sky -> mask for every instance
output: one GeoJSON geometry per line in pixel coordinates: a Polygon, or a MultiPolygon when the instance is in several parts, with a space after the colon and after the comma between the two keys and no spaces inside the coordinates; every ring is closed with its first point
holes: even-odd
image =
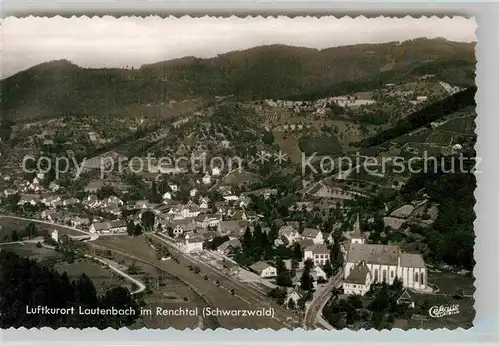
{"type": "Polygon", "coordinates": [[[339,19],[332,17],[306,17],[290,18],[282,16],[276,18],[253,17],[241,18],[233,17],[223,18],[209,17],[195,18],[187,17],[162,19],[158,17],[79,17],[63,18],[58,16],[50,18],[31,17],[19,18],[9,17],[1,21],[1,73],[3,78],[35,65],[52,60],[66,59],[82,67],[139,67],[144,64],[188,56],[207,58],[226,52],[273,44],[282,44],[320,49],[360,43],[378,43],[406,40],[421,37],[433,38],[442,37],[452,41],[475,42],[476,21],[462,17],[444,18],[431,17],[427,18],[386,18],[344,17],[339,19]]]}

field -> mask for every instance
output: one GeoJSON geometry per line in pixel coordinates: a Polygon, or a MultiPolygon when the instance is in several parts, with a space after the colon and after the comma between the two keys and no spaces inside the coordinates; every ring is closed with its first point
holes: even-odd
{"type": "Polygon", "coordinates": [[[72,263],[60,262],[54,265],[55,270],[61,273],[66,272],[68,276],[71,280],[77,280],[81,274],[86,274],[91,279],[95,286],[98,294],[103,294],[107,289],[117,285],[126,287],[130,289],[132,283],[124,278],[101,264],[95,263],[88,259],[81,259],[72,263]]]}
{"type": "Polygon", "coordinates": [[[1,228],[0,233],[3,240],[4,234],[9,236],[13,230],[20,230],[25,228],[29,223],[33,222],[38,229],[43,230],[47,230],[51,232],[55,230],[58,230],[60,236],[64,234],[71,236],[81,236],[86,234],[81,232],[58,225],[53,224],[34,221],[17,219],[4,216],[0,216],[0,224],[1,228]]]}
{"type": "Polygon", "coordinates": [[[36,247],[36,244],[32,243],[27,243],[23,245],[21,244],[14,244],[2,245],[0,248],[9,251],[13,252],[22,257],[28,257],[41,262],[46,261],[56,261],[61,257],[58,253],[50,249],[42,247],[40,248],[36,247]]]}
{"type": "MultiPolygon", "coordinates": [[[[116,251],[122,251],[138,258],[137,262],[142,262],[159,269],[189,286],[211,307],[227,310],[239,310],[264,308],[272,305],[278,318],[279,307],[262,297],[257,298],[241,285],[235,285],[233,281],[210,268],[200,264],[201,272],[197,274],[186,268],[193,263],[172,249],[169,250],[179,259],[179,264],[172,260],[166,261],[156,259],[156,253],[143,238],[121,237],[99,238],[94,244],[116,251]],[[234,295],[229,292],[234,289],[234,295]]],[[[263,328],[280,329],[286,327],[283,323],[269,317],[238,317],[220,316],[218,319],[221,327],[229,329],[240,328],[258,329],[263,328]]],[[[94,242],[87,245],[92,246],[94,242]]]]}
{"type": "Polygon", "coordinates": [[[154,329],[159,328],[174,328],[178,329],[191,328],[217,328],[219,325],[216,319],[209,317],[204,319],[198,316],[156,316],[155,312],[157,307],[164,309],[175,309],[179,307],[192,309],[197,307],[201,314],[201,309],[207,305],[192,289],[181,281],[159,269],[155,267],[129,259],[119,255],[111,255],[123,265],[128,266],[132,265],[137,270],[133,277],[146,284],[146,288],[143,299],[145,304],[143,308],[152,310],[154,314],[141,316],[130,328],[137,329],[145,327],[154,329]]]}
{"type": "Polygon", "coordinates": [[[286,134],[280,131],[275,131],[273,132],[275,140],[281,151],[285,153],[292,163],[300,163],[302,159],[302,153],[299,146],[299,143],[295,136],[291,134],[286,134]]]}
{"type": "Polygon", "coordinates": [[[457,304],[460,310],[459,314],[436,318],[430,317],[427,311],[421,311],[420,315],[424,315],[428,319],[421,321],[412,319],[408,321],[408,328],[423,328],[427,329],[446,328],[454,329],[459,327],[466,328],[472,327],[473,320],[475,315],[474,304],[474,300],[471,296],[474,292],[474,279],[469,276],[464,276],[449,272],[429,272],[428,277],[428,282],[438,287],[440,291],[436,294],[410,294],[416,303],[416,309],[429,308],[432,306],[446,305],[445,306],[457,304]],[[457,290],[462,290],[465,296],[462,298],[453,297],[457,292],[457,290]]]}
{"type": "Polygon", "coordinates": [[[338,139],[334,136],[325,136],[316,135],[312,136],[305,136],[299,139],[299,147],[301,151],[306,153],[306,155],[310,155],[316,153],[319,155],[333,155],[340,154],[344,151],[338,139]]]}

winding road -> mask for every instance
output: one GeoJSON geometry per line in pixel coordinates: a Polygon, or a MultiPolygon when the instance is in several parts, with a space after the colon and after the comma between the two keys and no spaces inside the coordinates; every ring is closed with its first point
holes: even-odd
{"type": "Polygon", "coordinates": [[[304,329],[308,330],[315,329],[318,321],[322,323],[319,323],[327,329],[332,330],[333,328],[328,323],[328,322],[321,317],[322,310],[324,306],[330,298],[332,289],[341,285],[343,276],[343,270],[339,270],[335,276],[331,277],[329,281],[324,285],[316,295],[308,306],[306,310],[304,321],[304,329]]]}

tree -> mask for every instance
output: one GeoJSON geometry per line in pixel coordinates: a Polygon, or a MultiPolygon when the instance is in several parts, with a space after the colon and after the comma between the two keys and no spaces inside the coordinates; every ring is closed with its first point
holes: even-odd
{"type": "Polygon", "coordinates": [[[311,259],[305,260],[303,273],[300,279],[301,284],[301,288],[306,291],[311,291],[313,288],[313,278],[310,273],[313,266],[313,263],[311,259]]]}
{"type": "Polygon", "coordinates": [[[127,233],[130,237],[131,236],[135,235],[135,224],[133,222],[129,221],[128,223],[127,221],[127,233]]]}
{"type": "Polygon", "coordinates": [[[291,286],[292,284],[292,279],[290,275],[290,273],[287,269],[283,260],[281,257],[278,257],[276,264],[277,274],[276,280],[276,284],[280,286],[291,286]]]}
{"type": "Polygon", "coordinates": [[[16,242],[20,240],[20,238],[17,231],[15,230],[14,229],[11,233],[11,240],[12,242],[16,242]]]}
{"type": "Polygon", "coordinates": [[[323,266],[323,270],[324,270],[327,276],[327,278],[330,278],[333,274],[333,269],[331,265],[330,261],[326,261],[325,265],[323,266]]]}
{"type": "Polygon", "coordinates": [[[294,310],[296,306],[295,304],[295,301],[293,299],[289,299],[288,302],[287,307],[289,308],[287,309],[294,310]]]}
{"type": "Polygon", "coordinates": [[[141,217],[141,221],[143,225],[146,230],[153,230],[154,225],[155,221],[155,214],[151,210],[147,210],[143,212],[141,217]]]}

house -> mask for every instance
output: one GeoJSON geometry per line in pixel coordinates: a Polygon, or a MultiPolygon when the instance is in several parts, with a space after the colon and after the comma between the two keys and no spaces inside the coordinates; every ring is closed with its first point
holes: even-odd
{"type": "Polygon", "coordinates": [[[91,181],[84,189],[85,192],[90,193],[96,193],[100,190],[105,186],[105,181],[101,180],[97,180],[95,181],[91,181]]]}
{"type": "Polygon", "coordinates": [[[262,261],[258,261],[250,266],[249,268],[254,272],[258,274],[261,278],[267,278],[276,277],[277,273],[276,268],[262,261]]]}
{"type": "Polygon", "coordinates": [[[241,243],[239,239],[233,239],[225,242],[218,247],[217,248],[217,252],[218,252],[226,256],[229,256],[233,254],[235,250],[241,247],[241,243]]]}
{"type": "Polygon", "coordinates": [[[191,189],[189,193],[190,193],[190,197],[195,197],[198,193],[198,189],[194,188],[192,189],[191,189]]]}
{"type": "Polygon", "coordinates": [[[63,218],[62,212],[58,211],[54,208],[49,208],[51,209],[47,209],[41,212],[41,218],[50,222],[57,222],[58,220],[62,220],[63,218]]]}
{"type": "Polygon", "coordinates": [[[177,184],[169,183],[168,185],[171,191],[173,192],[177,192],[179,189],[178,185],[177,184]]]}
{"type": "Polygon", "coordinates": [[[24,205],[28,204],[34,206],[41,202],[40,197],[41,196],[34,194],[21,194],[18,203],[18,205],[24,205]]]}
{"type": "Polygon", "coordinates": [[[82,218],[78,216],[75,217],[70,219],[70,225],[74,227],[85,226],[89,225],[90,224],[90,220],[87,218],[82,218]]]}
{"type": "Polygon", "coordinates": [[[282,237],[286,238],[288,244],[292,244],[297,241],[301,240],[301,236],[297,229],[291,225],[290,224],[286,224],[281,227],[278,232],[279,236],[282,237]]]}
{"type": "Polygon", "coordinates": [[[186,234],[184,239],[184,243],[182,247],[183,252],[188,253],[194,253],[201,252],[203,249],[203,243],[204,239],[199,235],[193,232],[191,232],[186,234]]]}
{"type": "Polygon", "coordinates": [[[77,198],[74,197],[70,198],[63,200],[62,205],[64,206],[68,206],[75,205],[80,203],[80,200],[77,198]]]}
{"type": "Polygon", "coordinates": [[[411,308],[415,308],[415,304],[412,298],[409,294],[406,288],[405,288],[402,293],[400,297],[396,300],[397,304],[401,305],[405,305],[411,308]]]}
{"type": "Polygon", "coordinates": [[[53,192],[57,192],[61,187],[56,183],[54,182],[52,182],[50,183],[48,188],[53,192]]]}
{"type": "Polygon", "coordinates": [[[124,205],[124,203],[121,199],[116,196],[115,196],[112,195],[107,198],[103,200],[101,202],[104,207],[106,207],[109,205],[114,206],[118,206],[120,207],[124,205]]]}
{"type": "Polygon", "coordinates": [[[115,220],[113,221],[97,222],[92,224],[89,228],[90,233],[103,233],[107,234],[114,233],[119,233],[126,232],[127,228],[127,224],[125,220],[115,220]]]}
{"type": "Polygon", "coordinates": [[[312,240],[314,244],[323,244],[324,242],[323,235],[320,230],[317,229],[305,228],[302,234],[302,238],[306,239],[310,239],[312,240]]]}
{"type": "Polygon", "coordinates": [[[325,265],[326,262],[330,260],[330,252],[328,248],[324,245],[320,244],[314,244],[314,245],[306,247],[304,251],[303,261],[310,259],[313,261],[314,265],[325,265]]]}
{"type": "Polygon", "coordinates": [[[172,228],[174,236],[178,237],[186,233],[194,231],[197,228],[193,219],[185,219],[183,220],[176,220],[169,223],[168,224],[167,228],[170,227],[172,228]]]}
{"type": "Polygon", "coordinates": [[[304,296],[304,294],[302,290],[298,288],[294,288],[285,298],[284,303],[285,306],[290,306],[290,301],[291,299],[294,303],[292,304],[296,307],[298,306],[299,300],[303,298],[304,296]]]}
{"type": "Polygon", "coordinates": [[[9,189],[5,189],[4,192],[4,196],[7,197],[11,195],[15,195],[17,192],[17,191],[11,188],[7,188],[9,189]]]}
{"type": "Polygon", "coordinates": [[[220,221],[218,225],[218,231],[223,235],[234,235],[235,237],[239,237],[244,232],[246,228],[249,224],[248,221],[244,220],[228,220],[226,221],[220,221]]]}
{"type": "Polygon", "coordinates": [[[172,194],[169,192],[165,192],[162,196],[163,200],[171,200],[172,198],[172,194]]]}
{"type": "Polygon", "coordinates": [[[196,226],[204,228],[208,227],[218,227],[218,226],[220,222],[220,216],[211,214],[200,214],[195,218],[196,226]]]}
{"type": "Polygon", "coordinates": [[[202,179],[203,184],[208,185],[211,183],[211,177],[207,172],[204,177],[202,179]]]}
{"type": "Polygon", "coordinates": [[[92,194],[86,197],[83,203],[84,203],[86,207],[92,209],[97,208],[100,204],[100,202],[97,196],[92,194]]]}
{"type": "Polygon", "coordinates": [[[41,198],[41,203],[49,207],[55,207],[62,206],[62,200],[60,196],[47,196],[42,199],[41,198]]]}
{"type": "Polygon", "coordinates": [[[345,294],[350,295],[359,295],[363,296],[369,291],[371,284],[371,273],[369,268],[364,260],[353,266],[349,274],[345,278],[342,285],[345,294]]]}
{"type": "Polygon", "coordinates": [[[327,280],[327,276],[325,272],[320,266],[315,266],[313,270],[316,274],[317,279],[321,279],[326,281],[327,280]]]}
{"type": "Polygon", "coordinates": [[[57,230],[53,230],[55,231],[51,232],[51,239],[52,239],[56,242],[60,241],[59,240],[58,230],[57,232],[57,230]]]}

